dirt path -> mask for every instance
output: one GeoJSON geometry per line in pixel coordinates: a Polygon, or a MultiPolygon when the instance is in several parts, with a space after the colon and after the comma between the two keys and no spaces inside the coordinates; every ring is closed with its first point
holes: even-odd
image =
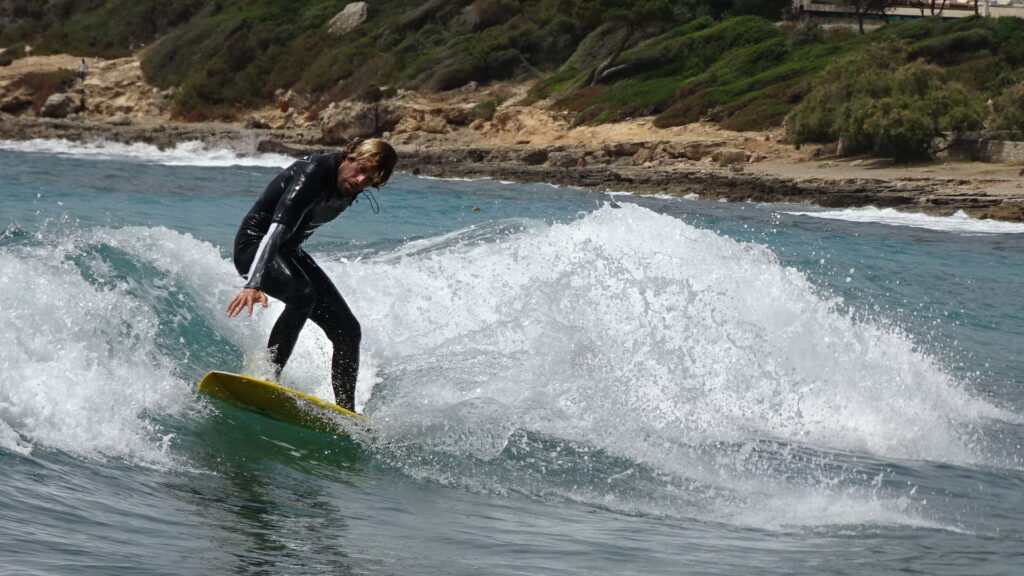
{"type": "MultiPolygon", "coordinates": [[[[81,58],[74,56],[61,54],[59,55],[37,56],[26,57],[13,61],[9,66],[0,67],[0,79],[7,79],[17,77],[29,73],[51,72],[62,68],[76,71],[81,58]]],[[[92,62],[87,59],[87,63],[91,66],[92,62]]]]}

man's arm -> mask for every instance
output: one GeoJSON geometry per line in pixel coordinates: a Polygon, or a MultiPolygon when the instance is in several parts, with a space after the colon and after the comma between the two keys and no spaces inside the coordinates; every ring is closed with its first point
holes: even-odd
{"type": "Polygon", "coordinates": [[[262,240],[248,272],[246,285],[229,303],[226,310],[228,317],[235,317],[248,307],[248,316],[252,315],[256,303],[268,307],[268,299],[262,288],[268,266],[285,242],[293,233],[295,227],[317,199],[321,191],[318,187],[317,169],[322,169],[319,163],[306,160],[297,162],[288,169],[294,171],[287,189],[276,206],[271,225],[262,240]]]}
{"type": "Polygon", "coordinates": [[[318,162],[306,161],[297,161],[289,169],[293,171],[289,186],[278,202],[269,228],[258,248],[248,273],[245,289],[261,290],[267,268],[282,246],[295,232],[295,228],[319,197],[322,192],[317,170],[321,169],[318,162]]]}
{"type": "Polygon", "coordinates": [[[271,224],[269,229],[262,239],[247,275],[246,289],[261,290],[268,265],[277,254],[281,246],[292,234],[291,227],[277,222],[271,224]]]}

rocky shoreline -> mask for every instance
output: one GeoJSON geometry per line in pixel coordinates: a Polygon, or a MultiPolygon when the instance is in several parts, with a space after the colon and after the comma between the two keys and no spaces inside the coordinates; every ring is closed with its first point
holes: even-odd
{"type": "Polygon", "coordinates": [[[275,106],[241,112],[238,123],[186,123],[170,120],[169,105],[174,89],[160,90],[145,83],[137,57],[93,62],[88,78],[74,83],[64,94],[53,94],[36,114],[23,107],[35,97],[19,80],[29,73],[74,68],[78,56],[54,55],[21,59],[0,70],[0,140],[63,139],[80,142],[102,141],[151,144],[162,149],[193,140],[243,153],[273,152],[296,156],[333,148],[352,137],[382,134],[400,151],[399,170],[438,177],[489,177],[509,181],[553,183],[595,190],[699,197],[710,200],[774,202],[809,202],[826,207],[879,207],[949,216],[960,209],[971,216],[1024,223],[1024,187],[1019,166],[992,163],[940,161],[914,166],[895,166],[880,160],[839,158],[826,146],[797,148],[785,143],[783,129],[757,133],[728,131],[707,122],[659,130],[645,118],[597,126],[573,126],[568,116],[541,103],[521,106],[530,84],[469,85],[447,92],[427,95],[403,90],[378,102],[335,102],[323,109],[302,94],[283,93],[275,106]]]}
{"type": "MultiPolygon", "coordinates": [[[[998,177],[956,174],[936,175],[926,166],[913,169],[890,167],[888,173],[849,161],[819,159],[807,164],[800,175],[785,174],[781,164],[741,162],[734,163],[691,160],[684,153],[666,154],[666,141],[636,141],[614,144],[593,144],[445,146],[441,139],[418,143],[403,143],[400,138],[395,142],[401,157],[399,170],[437,177],[484,177],[523,182],[545,182],[600,191],[606,190],[682,196],[693,195],[710,200],[773,202],[809,202],[825,207],[853,207],[872,206],[947,216],[959,210],[976,217],[1024,223],[1024,192],[1012,177],[1015,168],[1003,166],[998,177]],[[906,174],[893,176],[893,169],[906,174]]],[[[272,152],[296,156],[337,147],[323,144],[317,130],[246,128],[234,124],[200,123],[137,122],[127,125],[115,125],[111,122],[0,116],[0,140],[61,139],[80,142],[105,141],[128,143],[143,142],[165,149],[188,141],[200,141],[209,146],[231,148],[243,153],[272,152]]]]}
{"type": "Polygon", "coordinates": [[[584,167],[552,166],[548,164],[534,165],[511,159],[507,150],[486,151],[475,148],[406,153],[402,161],[404,169],[436,177],[486,177],[517,182],[544,182],[600,191],[605,190],[676,196],[694,195],[706,200],[769,202],[808,202],[824,207],[840,208],[871,206],[938,215],[949,215],[961,210],[975,217],[1024,223],[1024,197],[1006,198],[968,190],[958,191],[956,186],[966,184],[967,180],[943,178],[902,178],[898,180],[867,177],[842,177],[836,178],[779,176],[768,172],[683,164],[668,167],[636,166],[612,161],[602,165],[591,162],[584,167]]]}

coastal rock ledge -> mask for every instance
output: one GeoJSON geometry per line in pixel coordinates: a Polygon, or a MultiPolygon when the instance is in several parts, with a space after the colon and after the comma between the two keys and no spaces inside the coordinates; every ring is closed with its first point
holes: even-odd
{"type": "MultiPolygon", "coordinates": [[[[1024,194],[1015,167],[976,164],[904,167],[860,161],[820,160],[782,163],[758,160],[757,155],[720,145],[706,147],[698,154],[693,143],[654,141],[634,141],[614,145],[578,143],[535,146],[528,144],[460,146],[394,141],[401,157],[398,170],[437,177],[484,177],[523,182],[546,182],[600,191],[626,191],[639,194],[694,195],[707,200],[770,202],[809,202],[825,207],[853,207],[872,206],[947,216],[961,210],[974,217],[1024,223],[1024,194]]],[[[272,152],[297,156],[338,147],[324,143],[318,130],[258,129],[218,123],[189,124],[137,122],[119,127],[108,122],[26,117],[0,116],[0,140],[59,139],[82,142],[108,141],[128,143],[142,142],[166,149],[187,141],[201,141],[212,147],[227,147],[243,153],[272,152]]]]}

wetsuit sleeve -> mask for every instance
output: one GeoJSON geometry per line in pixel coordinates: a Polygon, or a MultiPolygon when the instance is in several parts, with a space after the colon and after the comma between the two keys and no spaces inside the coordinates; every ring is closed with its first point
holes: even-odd
{"type": "Polygon", "coordinates": [[[297,162],[288,168],[292,173],[288,187],[278,202],[269,228],[262,240],[247,276],[248,280],[244,288],[262,289],[267,266],[277,254],[282,246],[292,235],[306,213],[318,200],[323,191],[322,183],[324,163],[306,160],[297,162]]]}
{"type": "Polygon", "coordinates": [[[273,215],[272,222],[283,224],[294,230],[305,214],[317,201],[323,192],[324,162],[306,160],[297,162],[290,167],[293,172],[290,184],[278,202],[273,215]]]}
{"type": "Polygon", "coordinates": [[[291,234],[291,228],[286,225],[275,222],[271,224],[270,228],[263,238],[258,248],[249,271],[245,288],[262,290],[265,274],[269,263],[279,251],[282,244],[291,234]]]}

